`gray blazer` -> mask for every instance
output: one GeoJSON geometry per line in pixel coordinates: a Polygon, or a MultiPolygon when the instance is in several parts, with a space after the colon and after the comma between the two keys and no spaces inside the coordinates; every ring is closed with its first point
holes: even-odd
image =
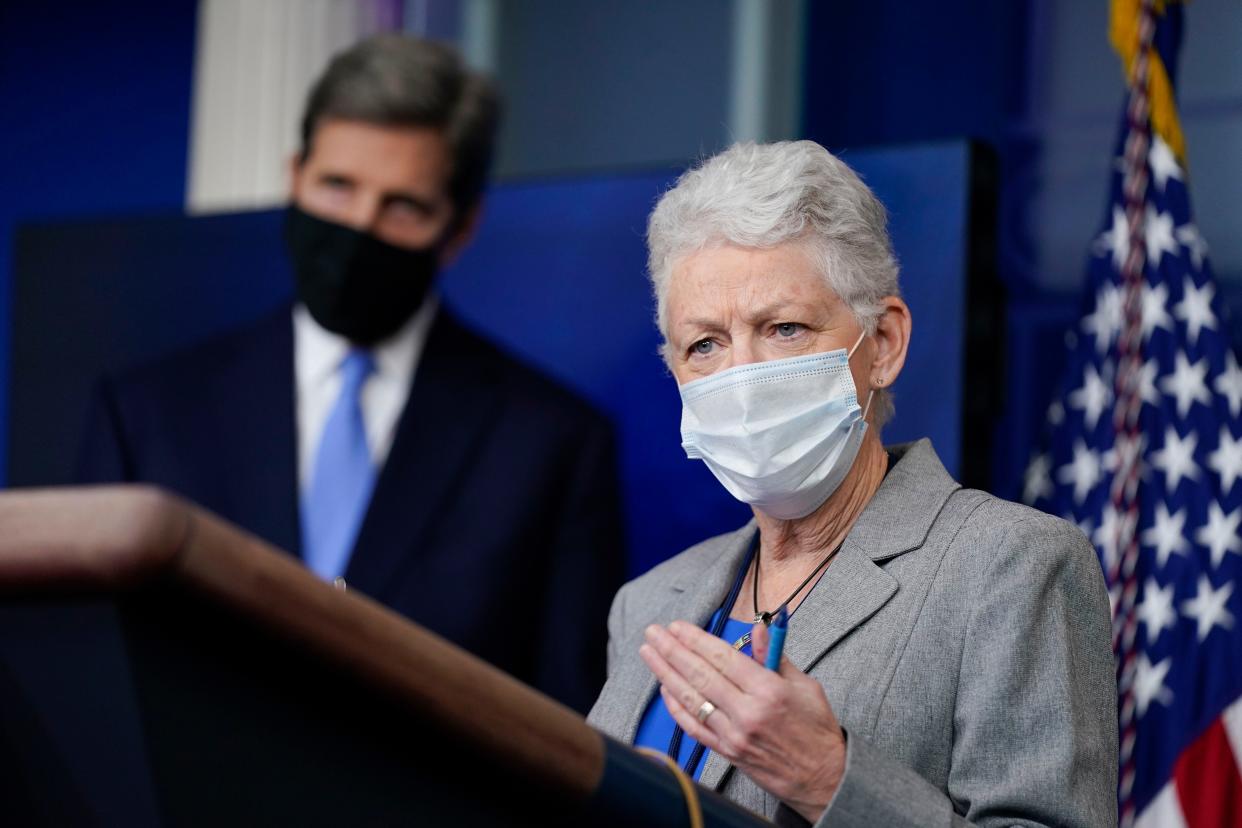
{"type": "MultiPolygon", "coordinates": [[[[1116,696],[1107,594],[1094,551],[1081,532],[1069,522],[961,486],[948,475],[928,440],[891,449],[899,459],[851,531],[840,553],[791,619],[785,650],[794,665],[820,681],[847,735],[846,769],[841,784],[818,826],[1038,825],[1101,826],[1116,824],[1117,747],[1116,696]]],[[[700,543],[624,586],[614,600],[610,617],[609,678],[587,720],[599,729],[629,744],[657,686],[638,654],[646,625],[684,619],[703,624],[724,599],[756,529],[752,525],[700,543]]],[[[774,819],[780,803],[716,753],[710,753],[699,781],[758,814],[774,819]]]]}

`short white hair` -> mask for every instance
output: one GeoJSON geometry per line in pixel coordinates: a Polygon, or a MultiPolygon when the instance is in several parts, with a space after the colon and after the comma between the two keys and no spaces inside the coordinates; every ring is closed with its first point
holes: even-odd
{"type": "MultiPolygon", "coordinates": [[[[878,199],[848,166],[815,142],[804,140],[761,144],[750,142],[736,144],[683,174],[659,200],[648,221],[649,271],[656,303],[658,328],[667,343],[667,292],[672,271],[681,258],[705,248],[727,245],[764,249],[792,243],[801,247],[834,293],[841,298],[867,333],[873,333],[882,308],[882,297],[899,295],[898,266],[887,230],[887,213],[878,199]]],[[[884,423],[892,413],[891,399],[885,390],[875,396],[876,423],[884,423]]]]}

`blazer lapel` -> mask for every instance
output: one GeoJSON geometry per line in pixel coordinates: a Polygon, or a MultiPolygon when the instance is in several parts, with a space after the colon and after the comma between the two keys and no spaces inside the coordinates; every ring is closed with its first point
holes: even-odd
{"type": "Polygon", "coordinates": [[[494,418],[499,379],[480,339],[460,326],[442,307],[431,330],[425,350],[417,366],[409,397],[401,414],[394,441],[378,480],[345,575],[351,585],[378,599],[404,561],[418,549],[419,542],[467,472],[481,437],[494,418]]]}
{"type": "Polygon", "coordinates": [[[802,672],[809,672],[839,641],[881,609],[897,593],[898,583],[879,564],[920,547],[949,496],[960,487],[938,461],[929,441],[925,440],[891,449],[899,459],[851,529],[840,554],[791,618],[789,635],[786,640],[786,655],[802,672]]]}
{"type": "Polygon", "coordinates": [[[857,545],[848,542],[820,581],[797,609],[791,619],[785,654],[800,671],[806,672],[843,638],[883,607],[897,591],[897,582],[868,557],[857,545]]]}
{"type": "Polygon", "coordinates": [[[225,505],[222,509],[231,519],[278,547],[296,555],[300,554],[299,506],[298,502],[295,394],[293,376],[293,334],[289,306],[252,327],[230,342],[234,350],[219,359],[220,372],[211,379],[215,386],[207,397],[213,402],[210,416],[203,421],[203,435],[216,432],[217,440],[204,439],[205,467],[222,469],[225,505]]]}
{"type": "MultiPolygon", "coordinates": [[[[897,591],[896,581],[881,569],[855,546],[848,543],[791,618],[785,654],[800,671],[806,672],[836,644],[850,632],[878,611],[897,591]]],[[[700,784],[717,790],[726,783],[733,767],[721,754],[711,752],[700,778],[700,784]]]]}
{"type": "MultiPolygon", "coordinates": [[[[851,530],[841,551],[792,616],[784,653],[801,672],[809,672],[834,646],[883,607],[898,591],[897,581],[877,563],[919,548],[948,497],[960,486],[944,470],[927,439],[892,449],[899,459],[851,530]]],[[[734,766],[717,753],[710,753],[699,782],[717,791],[727,782],[734,766]]]]}

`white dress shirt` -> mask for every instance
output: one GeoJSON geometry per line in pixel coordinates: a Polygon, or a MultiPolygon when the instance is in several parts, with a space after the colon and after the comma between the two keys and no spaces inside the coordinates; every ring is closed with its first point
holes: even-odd
{"type": "MultiPolygon", "coordinates": [[[[301,490],[305,492],[312,479],[314,461],[326,421],[339,395],[342,381],[340,367],[352,345],[346,338],[322,328],[300,302],[293,311],[294,357],[298,452],[298,479],[301,490]]],[[[360,394],[368,446],[377,469],[382,467],[391,447],[399,418],[408,397],[415,369],[420,358],[438,306],[438,297],[429,295],[417,311],[394,335],[370,348],[375,361],[375,371],[366,381],[360,394]]]]}

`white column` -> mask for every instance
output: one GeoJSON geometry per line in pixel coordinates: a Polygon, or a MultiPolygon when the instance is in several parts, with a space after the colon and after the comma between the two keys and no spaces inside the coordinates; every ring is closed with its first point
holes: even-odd
{"type": "Polygon", "coordinates": [[[462,0],[461,50],[468,64],[476,70],[488,73],[495,73],[499,62],[498,48],[499,0],[462,0]]]}
{"type": "Polygon", "coordinates": [[[389,3],[362,0],[200,0],[189,154],[187,211],[193,213],[221,212],[269,207],[282,203],[287,196],[289,160],[298,147],[300,121],[308,89],[336,52],[390,24],[389,3]]]}
{"type": "Polygon", "coordinates": [[[733,35],[729,109],[730,141],[770,141],[796,137],[801,125],[802,68],[804,0],[733,0],[733,35]]]}

